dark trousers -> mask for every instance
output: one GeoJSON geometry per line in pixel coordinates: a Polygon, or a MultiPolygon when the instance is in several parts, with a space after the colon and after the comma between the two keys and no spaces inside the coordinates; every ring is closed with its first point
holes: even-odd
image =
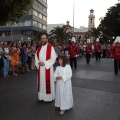
{"type": "Polygon", "coordinates": [[[1,57],[0,62],[0,71],[3,67],[3,59],[1,57]]]}
{"type": "Polygon", "coordinates": [[[90,61],[90,54],[86,54],[86,62],[89,63],[90,61]]]}
{"type": "Polygon", "coordinates": [[[77,60],[75,56],[74,58],[70,58],[70,65],[73,70],[73,62],[74,64],[75,70],[77,67],[77,60]]]}
{"type": "Polygon", "coordinates": [[[100,52],[96,52],[95,56],[96,54],[96,61],[98,61],[98,58],[100,62],[101,54],[100,52]]]}
{"type": "Polygon", "coordinates": [[[120,60],[114,60],[114,71],[116,75],[118,72],[118,68],[120,71],[120,60]]]}
{"type": "Polygon", "coordinates": [[[31,58],[32,57],[28,56],[28,62],[27,60],[28,66],[28,68],[31,69],[31,58]]]}

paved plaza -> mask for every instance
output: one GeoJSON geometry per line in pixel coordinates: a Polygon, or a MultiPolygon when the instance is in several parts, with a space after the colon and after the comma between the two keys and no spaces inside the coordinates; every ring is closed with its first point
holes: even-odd
{"type": "Polygon", "coordinates": [[[118,75],[114,75],[113,63],[114,61],[110,58],[102,58],[101,61],[95,61],[95,58],[92,58],[90,63],[86,64],[85,58],[82,58],[78,59],[78,66],[77,70],[73,70],[73,75],[72,79],[74,103],[74,108],[66,112],[64,116],[60,116],[58,115],[59,111],[58,109],[54,107],[54,102],[47,102],[49,103],[42,102],[38,102],[37,97],[37,81],[36,79],[37,71],[31,71],[25,74],[20,74],[18,77],[0,78],[0,120],[120,120],[120,72],[118,75]]]}

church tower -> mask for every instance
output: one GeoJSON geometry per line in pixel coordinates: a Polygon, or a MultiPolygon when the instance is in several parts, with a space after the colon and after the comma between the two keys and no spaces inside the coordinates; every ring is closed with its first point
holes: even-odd
{"type": "Polygon", "coordinates": [[[92,8],[90,11],[90,14],[88,18],[88,31],[92,30],[90,29],[93,28],[94,28],[95,24],[95,19],[94,10],[92,8]]]}

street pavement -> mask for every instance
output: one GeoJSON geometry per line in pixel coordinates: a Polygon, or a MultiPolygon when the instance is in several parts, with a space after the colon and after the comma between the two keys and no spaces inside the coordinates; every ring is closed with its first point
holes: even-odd
{"type": "Polygon", "coordinates": [[[77,70],[73,70],[72,84],[74,101],[74,106],[75,107],[70,110],[65,112],[64,116],[60,116],[58,115],[59,111],[60,110],[54,107],[54,102],[55,101],[46,103],[42,101],[40,103],[37,99],[37,82],[36,78],[37,72],[36,70],[32,71],[29,72],[25,74],[21,74],[17,77],[12,76],[8,78],[0,78],[0,120],[120,120],[120,73],[117,74],[119,75],[114,75],[114,70],[113,63],[114,61],[110,58],[102,58],[101,61],[95,61],[95,58],[92,58],[89,64],[86,64],[85,58],[81,58],[79,59],[78,60],[78,66],[77,70]]]}

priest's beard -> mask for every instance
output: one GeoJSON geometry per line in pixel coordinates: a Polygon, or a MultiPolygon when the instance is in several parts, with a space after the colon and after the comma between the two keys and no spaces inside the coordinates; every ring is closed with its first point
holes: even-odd
{"type": "Polygon", "coordinates": [[[43,46],[47,44],[47,41],[43,41],[41,42],[42,46],[43,46]]]}

